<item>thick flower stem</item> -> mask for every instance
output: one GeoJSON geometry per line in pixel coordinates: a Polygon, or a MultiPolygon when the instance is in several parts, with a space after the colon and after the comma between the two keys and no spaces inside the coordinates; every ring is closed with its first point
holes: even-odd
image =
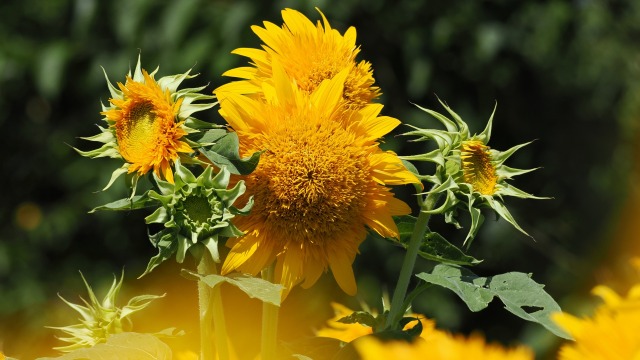
{"type": "Polygon", "coordinates": [[[404,259],[398,281],[394,291],[390,311],[386,321],[385,327],[395,329],[403,315],[405,310],[404,305],[406,295],[413,272],[414,266],[418,255],[418,251],[426,232],[428,229],[428,224],[431,214],[424,212],[433,209],[439,195],[429,194],[426,199],[421,205],[421,210],[416,222],[404,259]]]}
{"type": "MultiPolygon", "coordinates": [[[[276,358],[277,332],[278,324],[278,317],[279,307],[267,302],[263,302],[262,323],[261,352],[261,360],[275,360],[276,358]]],[[[262,271],[262,278],[270,282],[274,282],[275,265],[275,261],[272,265],[262,271]]]]}
{"type": "MultiPolygon", "coordinates": [[[[212,288],[200,280],[198,283],[199,301],[199,312],[201,340],[201,360],[215,360],[217,350],[218,360],[229,360],[229,354],[226,327],[222,302],[222,297],[219,285],[212,288]],[[215,349],[212,341],[215,335],[215,349]]],[[[198,264],[197,270],[199,274],[204,275],[217,274],[217,270],[216,265],[208,252],[204,251],[198,264]]]]}

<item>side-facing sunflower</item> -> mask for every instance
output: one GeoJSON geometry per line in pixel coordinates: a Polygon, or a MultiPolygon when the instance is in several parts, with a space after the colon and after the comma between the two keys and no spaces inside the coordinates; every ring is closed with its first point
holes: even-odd
{"type": "Polygon", "coordinates": [[[347,74],[342,93],[342,98],[348,106],[358,109],[364,107],[381,94],[379,88],[375,85],[370,62],[355,60],[360,50],[356,43],[356,30],[352,26],[342,36],[337,30],[332,28],[323,13],[318,9],[323,21],[315,24],[297,10],[286,9],[281,12],[284,24],[280,27],[270,22],[264,22],[264,27],[252,26],[252,29],[264,43],[263,50],[251,48],[237,48],[233,53],[248,57],[252,62],[253,67],[240,67],[227,71],[222,75],[246,79],[224,85],[215,92],[221,96],[226,92],[242,93],[246,94],[262,92],[262,82],[272,79],[274,62],[282,64],[288,77],[304,92],[311,93],[326,79],[330,79],[345,69],[347,74]]]}
{"type": "Polygon", "coordinates": [[[367,227],[385,237],[398,237],[398,231],[391,215],[409,214],[410,209],[405,203],[395,198],[386,185],[396,185],[420,182],[414,175],[408,171],[394,153],[380,150],[377,140],[401,123],[392,117],[378,116],[383,106],[379,104],[370,104],[359,110],[350,109],[341,101],[348,70],[344,70],[330,80],[326,80],[310,94],[296,86],[278,63],[274,63],[273,86],[264,83],[264,99],[257,99],[228,92],[220,101],[220,113],[237,133],[240,140],[240,149],[243,156],[264,150],[257,168],[245,178],[247,189],[245,196],[254,195],[254,206],[249,216],[237,219],[236,225],[247,235],[227,242],[231,249],[221,271],[227,273],[237,269],[254,275],[276,261],[275,279],[289,290],[301,281],[304,288],[313,285],[323,272],[330,268],[340,287],[348,294],[356,294],[356,286],[352,266],[359,244],[366,238],[367,227]]]}
{"type": "Polygon", "coordinates": [[[157,69],[150,73],[142,69],[139,56],[133,76],[130,71],[124,84],[117,82],[118,88],[113,86],[105,72],[105,76],[110,93],[109,106],[102,105],[102,114],[108,127],[99,126],[101,133],[84,139],[104,144],[100,148],[89,151],[78,151],[81,155],[93,158],[106,157],[122,159],[125,163],[113,172],[111,179],[105,188],[109,188],[116,178],[123,174],[133,174],[131,185],[134,190],[139,177],[152,171],[161,178],[173,184],[172,164],[181,157],[187,162],[186,155],[193,152],[194,143],[187,140],[186,135],[195,131],[189,127],[190,122],[198,121],[191,117],[192,113],[214,107],[214,102],[193,103],[202,100],[210,100],[215,97],[198,93],[205,87],[195,88],[177,89],[183,80],[195,77],[189,74],[190,70],[185,73],[154,79],[157,69]]]}
{"type": "Polygon", "coordinates": [[[458,210],[467,210],[471,216],[471,226],[464,243],[471,243],[484,219],[479,207],[489,207],[524,234],[528,235],[517,223],[503,202],[503,196],[510,196],[522,198],[545,199],[527,193],[506,182],[515,176],[530,172],[537,169],[517,169],[506,166],[504,162],[519,149],[530,143],[526,143],[517,145],[505,151],[498,151],[487,146],[491,136],[494,111],[482,133],[472,135],[466,123],[449,106],[441,103],[453,120],[435,111],[419,107],[442,123],[447,130],[433,129],[423,129],[409,125],[416,130],[403,134],[419,137],[414,141],[435,141],[437,149],[425,154],[401,157],[402,159],[412,161],[428,161],[436,164],[436,171],[434,175],[420,175],[419,179],[433,184],[433,188],[426,194],[436,195],[441,194],[446,198],[436,209],[423,209],[423,211],[434,214],[444,214],[446,222],[461,228],[456,218],[458,210]]]}

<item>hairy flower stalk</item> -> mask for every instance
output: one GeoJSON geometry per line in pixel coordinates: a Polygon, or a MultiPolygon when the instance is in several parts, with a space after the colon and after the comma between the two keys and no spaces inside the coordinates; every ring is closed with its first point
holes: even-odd
{"type": "Polygon", "coordinates": [[[53,348],[60,351],[69,352],[80,348],[91,347],[106,340],[110,335],[120,333],[127,330],[131,327],[131,322],[128,316],[147,307],[151,301],[165,296],[141,295],[130,299],[127,305],[122,308],[116,307],[116,299],[121,288],[124,275],[118,280],[114,280],[109,290],[102,301],[99,301],[81,273],[82,278],[89,296],[89,302],[81,298],[85,306],[72,303],[60,297],[64,302],[81,315],[80,324],[62,327],[50,327],[66,333],[69,337],[59,337],[58,339],[70,345],[53,348]]]}
{"type": "Polygon", "coordinates": [[[199,93],[204,87],[177,90],[183,81],[197,76],[189,74],[190,70],[182,74],[166,76],[157,80],[153,77],[159,69],[149,73],[141,67],[140,57],[133,73],[129,72],[124,83],[117,82],[117,87],[113,86],[105,72],[105,76],[110,93],[109,105],[101,105],[106,127],[99,126],[100,131],[98,135],[82,138],[102,144],[100,148],[89,151],[81,151],[76,149],[81,155],[93,158],[108,157],[122,160],[124,164],[113,172],[110,181],[104,189],[109,188],[117,178],[124,174],[131,174],[130,185],[134,193],[139,178],[151,171],[158,177],[173,184],[172,166],[179,158],[184,162],[190,161],[189,154],[193,153],[196,143],[187,139],[187,135],[196,131],[191,126],[200,121],[192,117],[193,113],[213,107],[215,103],[210,101],[215,97],[199,93]],[[206,101],[201,103],[195,101],[206,101]]]}
{"type": "Polygon", "coordinates": [[[447,130],[433,129],[423,129],[412,126],[415,130],[403,134],[419,137],[414,141],[434,141],[438,148],[425,154],[400,157],[405,160],[416,161],[428,161],[436,164],[436,171],[434,175],[419,175],[420,179],[434,186],[427,194],[443,194],[444,201],[432,209],[422,209],[431,214],[443,214],[446,222],[461,227],[456,218],[458,210],[469,211],[471,218],[471,225],[464,242],[470,245],[484,219],[480,207],[489,207],[524,234],[528,235],[517,223],[503,203],[503,196],[537,199],[545,199],[527,193],[511,185],[507,181],[518,175],[530,172],[536,169],[517,169],[506,166],[504,162],[519,149],[530,143],[523,143],[503,152],[492,149],[487,145],[491,136],[493,112],[483,132],[472,136],[467,125],[451,108],[441,102],[452,119],[435,111],[418,107],[442,123],[447,130]]]}

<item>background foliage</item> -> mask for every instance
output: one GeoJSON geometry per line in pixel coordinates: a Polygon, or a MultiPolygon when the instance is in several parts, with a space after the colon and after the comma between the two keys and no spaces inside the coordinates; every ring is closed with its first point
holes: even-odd
{"type": "MultiPolygon", "coordinates": [[[[486,261],[474,270],[480,277],[513,270],[529,273],[569,311],[578,312],[582,297],[596,280],[616,280],[607,275],[621,252],[640,255],[638,240],[628,223],[637,220],[636,140],[640,108],[640,2],[616,0],[539,1],[463,1],[369,0],[275,1],[27,0],[0,3],[0,135],[2,193],[0,203],[0,349],[9,355],[26,358],[48,354],[55,341],[45,326],[73,323],[55,293],[70,299],[83,292],[78,269],[100,290],[125,266],[125,293],[169,293],[143,321],[133,322],[150,332],[174,325],[191,331],[196,318],[195,285],[178,277],[179,267],[170,264],[142,280],[135,280],[155,251],[148,242],[142,213],[86,213],[89,209],[125,195],[123,183],[105,193],[99,192],[117,164],[113,161],[82,158],[71,149],[93,146],[77,137],[93,135],[101,118],[99,101],[109,101],[101,66],[118,82],[140,54],[147,70],[160,65],[160,76],[182,72],[191,67],[201,75],[186,86],[210,83],[207,92],[226,81],[219,74],[247,61],[229,53],[234,48],[260,45],[249,26],[267,20],[281,25],[280,10],[288,6],[300,10],[312,19],[320,18],[313,7],[319,7],[339,31],[355,25],[362,58],[372,62],[377,82],[383,92],[384,113],[421,127],[438,125],[410,103],[439,110],[435,94],[459,112],[475,131],[481,131],[497,100],[498,104],[490,146],[502,150],[533,139],[538,139],[508,162],[518,168],[544,167],[517,180],[515,186],[537,195],[554,197],[546,201],[506,201],[517,220],[536,240],[528,239],[502,221],[486,221],[470,253],[486,261]],[[167,315],[163,309],[184,309],[167,315]]],[[[440,327],[465,332],[482,330],[489,339],[505,342],[522,341],[535,347],[542,358],[556,347],[555,339],[538,326],[526,324],[494,304],[481,313],[470,313],[454,294],[436,290],[418,298],[414,310],[435,318],[440,327]]],[[[378,308],[386,287],[390,293],[404,252],[390,243],[365,241],[355,265],[361,299],[378,308]]],[[[332,315],[328,300],[342,297],[332,281],[323,280],[315,290],[295,291],[283,310],[282,337],[286,339],[319,326],[332,315]],[[302,311],[309,322],[299,323],[293,315],[302,311]]],[[[424,151],[400,138],[388,137],[384,146],[405,155],[424,151]]],[[[432,228],[460,244],[465,235],[434,217],[432,228]]],[[[235,320],[232,329],[257,327],[257,319],[235,320]]],[[[221,122],[215,110],[200,117],[221,122]]],[[[421,261],[417,269],[426,271],[434,265],[421,261]]],[[[411,188],[398,191],[409,201],[411,188]]],[[[253,302],[237,304],[258,311],[253,302]]],[[[342,299],[355,308],[358,301],[342,299]]]]}

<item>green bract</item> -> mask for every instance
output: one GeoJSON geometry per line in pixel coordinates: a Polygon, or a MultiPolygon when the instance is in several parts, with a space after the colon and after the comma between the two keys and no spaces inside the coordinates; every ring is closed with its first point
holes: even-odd
{"type": "Polygon", "coordinates": [[[461,227],[456,218],[459,209],[466,210],[471,214],[471,226],[464,242],[470,245],[484,219],[479,208],[490,207],[522,233],[528,235],[517,223],[503,203],[503,196],[512,196],[522,198],[544,199],[527,193],[505,182],[518,175],[530,172],[537,169],[514,169],[503,164],[516,151],[530,143],[517,145],[504,152],[491,149],[486,145],[490,140],[495,107],[484,130],[479,134],[471,135],[467,124],[447,105],[440,101],[453,120],[440,113],[417,106],[422,110],[433,116],[445,126],[446,130],[434,129],[423,129],[409,125],[416,130],[403,134],[419,137],[414,141],[435,141],[437,149],[424,154],[400,157],[404,160],[415,161],[428,161],[436,164],[436,171],[434,175],[418,175],[419,179],[433,184],[432,189],[422,195],[434,196],[444,195],[444,201],[434,209],[421,210],[433,214],[443,214],[446,222],[461,227]]]}
{"type": "Polygon", "coordinates": [[[164,229],[150,236],[150,240],[159,250],[159,254],[151,259],[145,274],[175,253],[177,262],[182,263],[188,250],[197,243],[204,245],[216,263],[220,261],[218,251],[218,237],[236,237],[244,234],[229,221],[237,214],[247,214],[253,203],[251,199],[243,209],[238,209],[232,205],[236,199],[244,193],[246,188],[243,180],[239,181],[232,189],[227,189],[230,179],[230,173],[224,166],[217,175],[213,176],[211,167],[207,166],[203,172],[196,178],[191,171],[177,162],[176,167],[174,184],[159,180],[157,182],[160,193],[150,190],[147,196],[159,202],[161,206],[145,219],[147,224],[156,223],[164,224],[164,229]]]}
{"type": "Polygon", "coordinates": [[[131,321],[127,317],[137,311],[144,309],[153,300],[164,297],[164,295],[143,295],[137,296],[129,300],[128,304],[122,308],[116,307],[115,302],[123,281],[123,274],[118,282],[115,278],[112,285],[102,302],[97,299],[93,291],[81,273],[82,278],[89,294],[89,302],[81,298],[85,306],[72,303],[60,297],[65,303],[75,310],[81,315],[80,324],[62,327],[50,327],[62,331],[69,335],[69,337],[60,337],[57,339],[71,344],[64,346],[54,348],[60,351],[67,352],[86,347],[90,347],[105,341],[110,335],[125,332],[131,325],[131,321]]]}

